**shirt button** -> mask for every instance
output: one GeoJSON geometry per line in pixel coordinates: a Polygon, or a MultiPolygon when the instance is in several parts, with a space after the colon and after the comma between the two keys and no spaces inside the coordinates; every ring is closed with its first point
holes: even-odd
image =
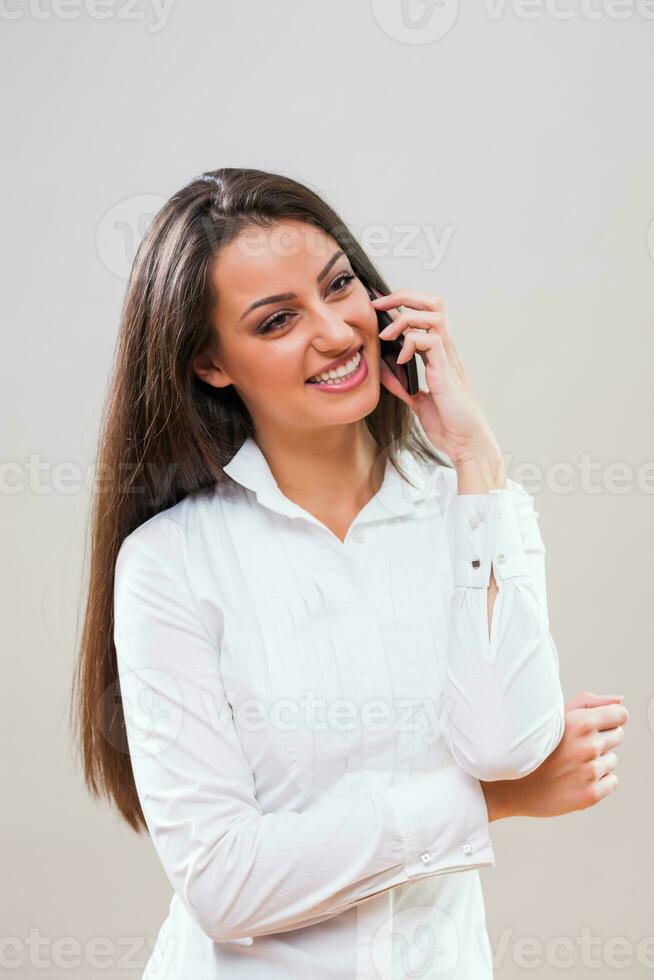
{"type": "Polygon", "coordinates": [[[505,560],[505,558],[504,554],[498,554],[496,558],[496,563],[499,564],[504,564],[505,560]]]}
{"type": "Polygon", "coordinates": [[[463,847],[462,848],[463,852],[467,855],[471,853],[472,852],[472,848],[470,844],[466,843],[461,846],[463,847]]]}
{"type": "Polygon", "coordinates": [[[428,852],[424,852],[420,857],[423,863],[426,864],[431,860],[431,854],[428,852]]]}
{"type": "Polygon", "coordinates": [[[480,519],[476,516],[473,516],[468,519],[471,527],[474,528],[478,527],[480,523],[480,519]]]}

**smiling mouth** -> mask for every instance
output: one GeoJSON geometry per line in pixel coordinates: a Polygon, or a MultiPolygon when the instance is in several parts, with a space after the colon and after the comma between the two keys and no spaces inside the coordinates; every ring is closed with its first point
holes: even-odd
{"type": "Polygon", "coordinates": [[[351,357],[349,361],[339,367],[312,377],[307,380],[306,384],[330,384],[334,385],[351,379],[360,367],[363,356],[363,343],[356,353],[351,357]]]}

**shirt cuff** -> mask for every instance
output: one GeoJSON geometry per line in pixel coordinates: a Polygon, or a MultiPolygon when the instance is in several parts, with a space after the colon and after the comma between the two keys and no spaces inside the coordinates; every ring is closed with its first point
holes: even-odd
{"type": "Polygon", "coordinates": [[[383,799],[391,809],[400,832],[408,880],[439,872],[450,872],[495,864],[486,800],[479,780],[455,765],[393,785],[383,793],[383,799]]]}
{"type": "Polygon", "coordinates": [[[455,529],[454,587],[467,586],[489,588],[491,567],[497,583],[516,576],[528,575],[528,570],[512,488],[493,489],[484,494],[457,494],[452,502],[455,529]]]}

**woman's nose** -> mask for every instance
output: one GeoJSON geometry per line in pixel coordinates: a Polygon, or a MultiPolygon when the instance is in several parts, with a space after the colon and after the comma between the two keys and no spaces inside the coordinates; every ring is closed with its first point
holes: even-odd
{"type": "Polygon", "coordinates": [[[344,319],[342,314],[324,308],[315,312],[313,319],[313,329],[314,343],[323,344],[329,349],[345,349],[352,344],[355,334],[353,326],[344,319]]]}

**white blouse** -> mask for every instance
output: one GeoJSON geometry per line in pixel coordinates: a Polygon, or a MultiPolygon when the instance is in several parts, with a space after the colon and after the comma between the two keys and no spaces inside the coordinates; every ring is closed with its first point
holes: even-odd
{"type": "Polygon", "coordinates": [[[182,500],[143,523],[122,542],[115,569],[114,635],[128,742],[136,786],[153,845],[175,892],[143,977],[149,980],[292,980],[397,980],[408,977],[486,980],[494,975],[478,868],[495,865],[485,800],[479,781],[522,777],[540,765],[562,739],[565,713],[557,650],[549,630],[543,543],[532,496],[516,480],[486,494],[457,494],[456,470],[418,460],[405,450],[400,457],[415,486],[402,479],[387,459],[383,485],[353,520],[344,541],[281,492],[256,441],[249,437],[227,465],[229,487],[182,500]],[[487,596],[491,567],[499,588],[488,633],[487,596]]]}

